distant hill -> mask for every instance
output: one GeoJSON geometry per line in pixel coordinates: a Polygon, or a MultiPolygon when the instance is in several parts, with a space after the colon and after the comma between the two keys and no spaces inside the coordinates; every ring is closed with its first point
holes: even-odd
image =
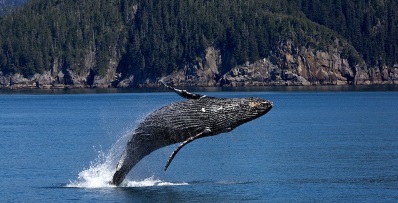
{"type": "MultiPolygon", "coordinates": [[[[340,57],[348,62],[349,73],[340,73],[349,83],[357,74],[359,64],[369,77],[369,69],[377,68],[379,72],[387,68],[386,77],[390,77],[390,70],[398,61],[398,17],[397,12],[398,4],[395,0],[375,1],[363,1],[349,0],[345,1],[301,0],[250,0],[246,1],[234,0],[171,0],[167,1],[145,0],[91,0],[79,1],[57,0],[34,0],[19,9],[11,16],[4,16],[0,21],[0,70],[3,76],[19,73],[28,78],[38,73],[51,72],[51,77],[55,78],[62,74],[62,80],[58,83],[75,84],[77,76],[83,77],[84,83],[90,86],[101,78],[117,86],[119,82],[131,78],[129,85],[136,86],[184,70],[201,67],[205,61],[205,55],[209,47],[214,47],[218,57],[213,79],[217,81],[235,67],[246,64],[253,64],[260,60],[266,59],[278,67],[288,69],[296,75],[302,77],[297,69],[300,65],[285,65],[302,58],[303,49],[308,50],[306,57],[321,51],[340,57]],[[286,54],[297,58],[287,62],[286,54]],[[291,48],[286,50],[286,42],[291,48]]],[[[323,83],[312,74],[308,64],[308,76],[303,77],[314,84],[323,83]]],[[[281,69],[282,79],[291,78],[281,69]]],[[[315,60],[312,64],[317,68],[318,64],[315,60]]],[[[329,75],[321,77],[333,78],[329,75]]],[[[25,2],[21,0],[16,5],[25,2]]]]}

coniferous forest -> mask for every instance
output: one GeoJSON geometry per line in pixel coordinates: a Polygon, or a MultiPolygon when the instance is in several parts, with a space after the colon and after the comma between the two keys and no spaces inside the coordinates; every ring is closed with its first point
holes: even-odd
{"type": "Polygon", "coordinates": [[[11,12],[17,7],[28,1],[29,0],[0,0],[0,16],[3,15],[7,14],[7,13],[11,12]]]}
{"type": "Polygon", "coordinates": [[[356,51],[349,49],[343,51],[350,64],[355,65],[362,60],[370,66],[392,66],[398,63],[398,12],[398,3],[394,0],[367,0],[363,1],[349,0],[282,0],[278,1],[268,0],[148,0],[32,0],[10,13],[0,16],[0,70],[3,75],[19,73],[28,76],[50,70],[57,62],[62,70],[71,70],[77,73],[90,69],[93,74],[104,75],[111,61],[117,63],[117,71],[124,76],[133,75],[137,78],[155,78],[172,72],[194,62],[210,46],[215,46],[220,50],[222,59],[222,72],[226,72],[237,65],[258,60],[269,56],[275,46],[285,39],[290,39],[298,46],[310,47],[314,49],[325,49],[337,39],[344,41],[351,45],[356,51]]]}

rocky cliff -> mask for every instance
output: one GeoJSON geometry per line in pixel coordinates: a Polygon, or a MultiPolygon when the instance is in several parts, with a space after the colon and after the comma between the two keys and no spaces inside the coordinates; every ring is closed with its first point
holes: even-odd
{"type": "Polygon", "coordinates": [[[384,66],[380,68],[376,67],[369,67],[362,61],[354,66],[350,65],[347,59],[342,57],[341,49],[337,46],[331,47],[329,51],[316,50],[303,47],[295,47],[291,41],[288,40],[281,43],[268,58],[264,58],[253,63],[248,62],[244,65],[236,66],[226,73],[220,75],[220,71],[221,60],[220,53],[212,47],[208,48],[205,55],[197,64],[187,67],[164,78],[164,79],[177,86],[256,86],[279,85],[360,85],[383,84],[398,84],[398,65],[391,67],[384,66]]]}
{"type": "MultiPolygon", "coordinates": [[[[156,79],[162,79],[175,86],[200,86],[204,87],[221,86],[256,86],[279,85],[360,85],[383,84],[398,84],[398,65],[391,67],[369,67],[362,61],[354,66],[350,65],[347,59],[343,58],[342,54],[339,48],[335,46],[326,51],[302,47],[296,47],[292,41],[287,40],[282,42],[276,47],[268,58],[264,58],[253,63],[248,63],[234,67],[226,73],[221,73],[221,67],[222,61],[220,51],[213,47],[208,47],[203,55],[193,63],[185,66],[181,69],[161,78],[156,79]]],[[[5,76],[0,71],[0,88],[85,88],[134,87],[134,75],[119,81],[120,73],[116,72],[117,61],[109,60],[109,67],[106,73],[101,77],[90,69],[88,68],[80,74],[75,73],[69,70],[59,70],[56,60],[51,71],[47,71],[42,74],[36,74],[29,78],[26,78],[19,74],[5,76]]],[[[159,85],[156,80],[147,78],[144,83],[138,85],[138,87],[151,87],[159,85]]],[[[90,67],[90,63],[88,62],[87,67],[90,67]]]]}

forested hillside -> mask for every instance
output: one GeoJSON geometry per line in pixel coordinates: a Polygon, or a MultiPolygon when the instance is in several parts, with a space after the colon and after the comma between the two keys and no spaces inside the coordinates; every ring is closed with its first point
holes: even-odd
{"type": "MultiPolygon", "coordinates": [[[[105,0],[97,1],[86,1],[32,0],[12,15],[6,16],[2,19],[0,30],[2,53],[0,53],[0,60],[3,73],[13,73],[17,72],[26,75],[31,75],[35,73],[50,69],[55,61],[61,61],[62,67],[66,69],[69,68],[75,71],[79,71],[83,66],[83,60],[88,52],[92,50],[99,56],[95,59],[107,60],[107,55],[110,55],[109,50],[110,46],[118,43],[124,40],[117,37],[122,34],[125,38],[125,31],[121,5],[116,5],[116,1],[109,1],[105,0]]],[[[98,61],[96,65],[98,69],[105,68],[100,65],[102,61],[98,61]]]]}
{"type": "Polygon", "coordinates": [[[1,16],[10,12],[16,8],[17,7],[23,4],[29,0],[0,0],[0,16],[1,16]]]}
{"type": "Polygon", "coordinates": [[[352,43],[354,47],[358,50],[368,64],[381,66],[385,64],[392,66],[398,62],[398,2],[394,0],[367,0],[363,1],[345,0],[294,0],[299,8],[305,13],[308,18],[322,25],[329,27],[343,36],[352,43]]]}
{"type": "Polygon", "coordinates": [[[103,77],[112,73],[117,79],[112,83],[117,85],[123,79],[134,76],[133,86],[168,75],[185,67],[200,63],[208,47],[214,47],[219,50],[220,62],[215,81],[238,65],[253,63],[261,59],[278,57],[277,48],[286,41],[291,41],[298,51],[301,47],[315,51],[319,50],[327,51],[333,48],[347,60],[355,73],[354,66],[364,62],[370,66],[392,66],[398,62],[398,53],[397,28],[398,16],[393,12],[398,3],[392,0],[359,2],[352,0],[342,2],[336,0],[320,1],[283,0],[279,1],[265,0],[250,0],[246,1],[234,0],[172,0],[168,1],[148,0],[32,0],[10,15],[4,16],[0,21],[0,70],[4,76],[19,73],[28,78],[37,73],[51,71],[53,77],[57,77],[59,71],[64,77],[62,83],[72,84],[76,74],[87,78],[87,84],[91,86],[95,77],[103,77]]]}
{"type": "Polygon", "coordinates": [[[40,0],[32,2],[12,16],[5,18],[1,27],[2,43],[1,65],[3,73],[10,73],[19,72],[27,76],[48,69],[55,59],[61,61],[62,67],[78,72],[82,70],[86,54],[95,53],[95,63],[92,68],[101,73],[107,69],[109,59],[115,51],[122,55],[120,69],[121,73],[139,73],[149,77],[172,71],[192,61],[203,52],[205,48],[211,45],[217,45],[223,49],[223,55],[229,59],[223,66],[229,67],[246,61],[250,58],[252,62],[260,57],[267,56],[271,47],[278,42],[280,34],[285,36],[283,23],[287,23],[288,14],[299,15],[288,3],[283,4],[267,3],[273,1],[252,1],[244,3],[229,0],[211,1],[180,0],[162,1],[121,1],[117,0],[81,1],[40,0]],[[146,71],[140,71],[135,69],[141,69],[146,71]]]}

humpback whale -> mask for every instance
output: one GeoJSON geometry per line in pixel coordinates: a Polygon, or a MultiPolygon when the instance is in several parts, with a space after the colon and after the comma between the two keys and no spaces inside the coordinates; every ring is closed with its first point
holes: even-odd
{"type": "Polygon", "coordinates": [[[150,114],[139,124],[132,134],[120,159],[117,165],[116,170],[110,183],[119,186],[129,172],[139,161],[152,152],[160,148],[177,143],[181,143],[171,154],[166,163],[164,170],[166,170],[176,155],[184,146],[197,139],[231,131],[238,126],[257,118],[267,113],[273,106],[273,102],[260,98],[223,98],[211,97],[204,95],[196,94],[183,90],[177,89],[168,85],[162,81],[160,81],[163,85],[186,99],[180,102],[173,103],[156,110],[150,114]]]}

